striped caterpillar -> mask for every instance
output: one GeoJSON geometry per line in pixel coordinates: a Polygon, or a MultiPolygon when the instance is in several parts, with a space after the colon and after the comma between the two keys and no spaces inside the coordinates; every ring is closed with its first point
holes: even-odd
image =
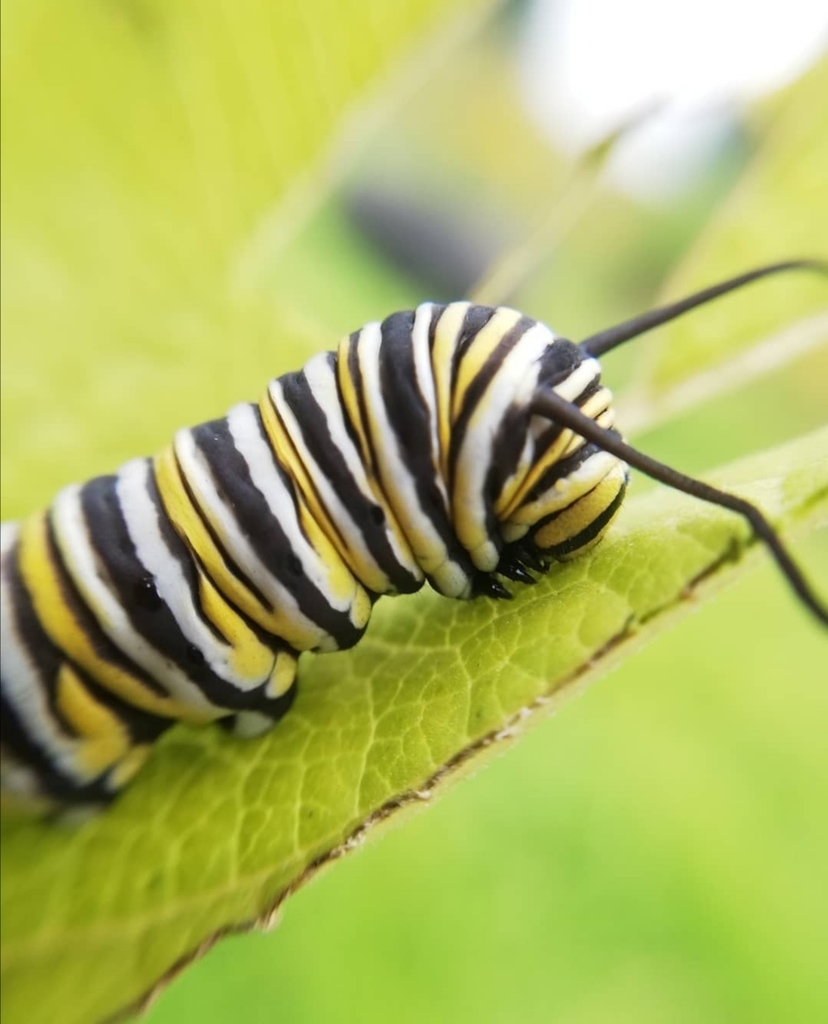
{"type": "Polygon", "coordinates": [[[244,737],[264,732],[288,710],[294,697],[298,654],[349,648],[361,639],[378,596],[415,592],[426,582],[447,598],[509,597],[500,577],[526,584],[550,562],[580,555],[599,541],[622,504],[630,466],[687,493],[745,515],[802,601],[825,624],[828,616],[766,520],[753,505],[667,467],[626,444],[615,429],[611,392],[602,384],[597,356],[682,313],[760,277],[786,269],[826,269],[815,262],[796,261],[758,269],[574,343],[516,311],[464,303],[426,304],[362,328],[297,371],[271,381],[259,404],[238,404],[224,417],[177,433],[172,443],[154,458],[133,459],[115,473],[62,489],[48,509],[2,527],[2,733],[2,783],[12,801],[47,806],[106,803],[135,776],[157,737],[177,720],[204,724],[218,719],[244,737]]]}

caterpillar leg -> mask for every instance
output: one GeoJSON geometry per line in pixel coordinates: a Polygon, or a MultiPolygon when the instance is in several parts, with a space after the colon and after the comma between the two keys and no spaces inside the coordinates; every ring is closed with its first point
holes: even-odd
{"type": "Polygon", "coordinates": [[[252,738],[262,735],[268,731],[285,715],[292,705],[296,695],[297,688],[295,680],[288,690],[278,697],[270,699],[263,705],[254,710],[243,710],[221,719],[219,723],[223,728],[237,737],[245,739],[252,738]]]}
{"type": "Polygon", "coordinates": [[[128,784],[146,760],[154,740],[172,724],[170,720],[151,715],[122,702],[98,686],[75,665],[59,660],[55,675],[43,678],[44,685],[21,689],[8,685],[2,697],[2,747],[0,757],[4,809],[42,811],[58,806],[105,805],[128,784]]]}
{"type": "Polygon", "coordinates": [[[151,724],[143,723],[142,735],[136,737],[129,727],[108,709],[102,714],[88,702],[83,708],[82,697],[65,719],[62,715],[54,720],[60,729],[59,740],[56,729],[48,743],[45,736],[34,738],[20,729],[14,710],[4,706],[4,741],[0,755],[0,771],[4,810],[41,812],[66,807],[93,812],[111,802],[132,779],[148,757],[152,742],[173,723],[157,718],[151,724]]]}

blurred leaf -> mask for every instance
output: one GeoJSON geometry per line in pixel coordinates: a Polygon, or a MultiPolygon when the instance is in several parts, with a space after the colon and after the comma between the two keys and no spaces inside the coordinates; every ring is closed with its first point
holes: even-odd
{"type": "MultiPolygon", "coordinates": [[[[271,259],[332,173],[295,192],[297,178],[314,169],[344,113],[438,7],[438,2],[198,6],[128,2],[75,5],[19,0],[3,5],[4,438],[16,448],[4,456],[9,512],[23,512],[70,476],[87,475],[166,437],[169,423],[208,415],[295,361],[308,345],[269,296],[271,259]]],[[[243,745],[213,731],[176,730],[163,741],[139,781],[109,813],[75,831],[19,822],[3,824],[2,951],[4,1006],[8,1020],[94,1020],[130,1005],[168,971],[223,931],[257,919],[317,866],[348,848],[366,827],[399,807],[419,805],[436,781],[502,747],[530,711],[549,711],[548,696],[593,678],[693,603],[687,584],[728,579],[747,535],[738,521],[658,492],[631,504],[611,539],[592,557],[562,568],[510,605],[446,603],[432,594],[380,605],[369,637],[351,654],[305,660],[298,707],[269,738],[243,745]]],[[[826,516],[826,435],[821,435],[728,472],[727,482],[749,481],[769,513],[788,525],[826,516]]]]}
{"type": "Polygon", "coordinates": [[[280,308],[272,261],[342,174],[362,140],[492,7],[492,0],[343,0],[208,2],[13,0],[3,4],[2,110],[3,404],[4,515],[18,515],[48,498],[57,486],[158,446],[172,426],[201,419],[262,387],[262,381],[290,367],[319,345],[280,308]],[[411,45],[439,23],[426,48],[411,45]]]}
{"type": "Polygon", "coordinates": [[[553,195],[535,213],[535,224],[527,233],[497,257],[474,284],[469,297],[475,302],[488,305],[514,304],[521,290],[537,269],[551,254],[560,252],[568,236],[576,231],[587,213],[594,210],[602,187],[601,176],[620,143],[659,109],[660,104],[647,104],[608,131],[573,160],[566,183],[559,193],[553,195]]]}
{"type": "MultiPolygon", "coordinates": [[[[555,569],[535,587],[517,588],[514,603],[451,603],[429,592],[406,600],[380,602],[368,635],[353,652],[304,659],[301,694],[291,714],[268,737],[243,744],[214,730],[176,730],[160,743],[146,770],[110,811],[73,832],[43,823],[6,822],[3,835],[2,944],[5,1015],[9,1021],[92,1021],[133,1003],[170,970],[223,932],[260,920],[310,874],[357,843],[365,832],[403,807],[416,806],[554,708],[561,698],[597,677],[720,585],[739,574],[749,542],[747,529],[734,516],[660,489],[630,503],[616,528],[592,556],[555,569]]],[[[719,474],[786,528],[828,520],[828,429],[782,448],[747,460],[719,474]]]]}
{"type": "MultiPolygon", "coordinates": [[[[773,116],[753,163],[670,280],[665,299],[676,298],[747,269],[790,258],[817,257],[828,260],[828,106],[828,60],[827,56],[775,103],[773,116]]],[[[653,418],[663,418],[672,408],[671,388],[678,388],[676,410],[686,408],[687,387],[693,387],[692,379],[731,361],[731,367],[719,387],[731,387],[828,341],[828,281],[811,273],[794,273],[758,283],[669,325],[642,346],[637,397],[643,419],[651,402],[653,418]]]]}

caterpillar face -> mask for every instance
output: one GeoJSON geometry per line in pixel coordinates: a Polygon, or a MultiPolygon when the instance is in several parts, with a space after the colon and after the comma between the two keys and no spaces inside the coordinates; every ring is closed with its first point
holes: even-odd
{"type": "MultiPolygon", "coordinates": [[[[556,560],[567,560],[591,548],[603,535],[621,506],[627,485],[628,473],[626,464],[600,447],[545,417],[530,416],[526,437],[527,451],[518,464],[520,480],[500,492],[496,505],[501,534],[507,543],[527,538],[538,553],[556,560]]],[[[553,391],[609,431],[615,427],[611,391],[600,383],[601,370],[597,360],[585,355],[578,346],[563,338],[555,338],[544,354],[537,387],[538,393],[553,391]]]]}

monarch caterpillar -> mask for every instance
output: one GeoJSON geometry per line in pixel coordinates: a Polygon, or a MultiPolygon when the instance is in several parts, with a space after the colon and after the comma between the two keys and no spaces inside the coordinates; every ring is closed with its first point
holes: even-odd
{"type": "Polygon", "coordinates": [[[511,596],[498,577],[528,583],[553,560],[573,558],[599,541],[622,504],[630,466],[683,492],[742,514],[771,553],[800,600],[825,625],[828,614],[760,511],[749,502],[680,473],[627,445],[615,429],[611,392],[601,383],[599,356],[678,315],[764,276],[791,269],[828,270],[816,261],[799,260],[758,268],[574,343],[514,310],[461,303],[423,305],[365,326],[297,371],[271,381],[259,404],[238,404],[223,418],[180,431],[159,456],[130,460],[117,473],[64,488],[47,510],[1,528],[2,579],[2,781],[9,795],[51,805],[105,803],[131,780],[160,734],[177,719],[200,723],[221,719],[243,736],[261,733],[290,709],[299,652],[345,649],[360,640],[378,596],[415,592],[427,581],[440,593],[455,598],[511,596]]]}

